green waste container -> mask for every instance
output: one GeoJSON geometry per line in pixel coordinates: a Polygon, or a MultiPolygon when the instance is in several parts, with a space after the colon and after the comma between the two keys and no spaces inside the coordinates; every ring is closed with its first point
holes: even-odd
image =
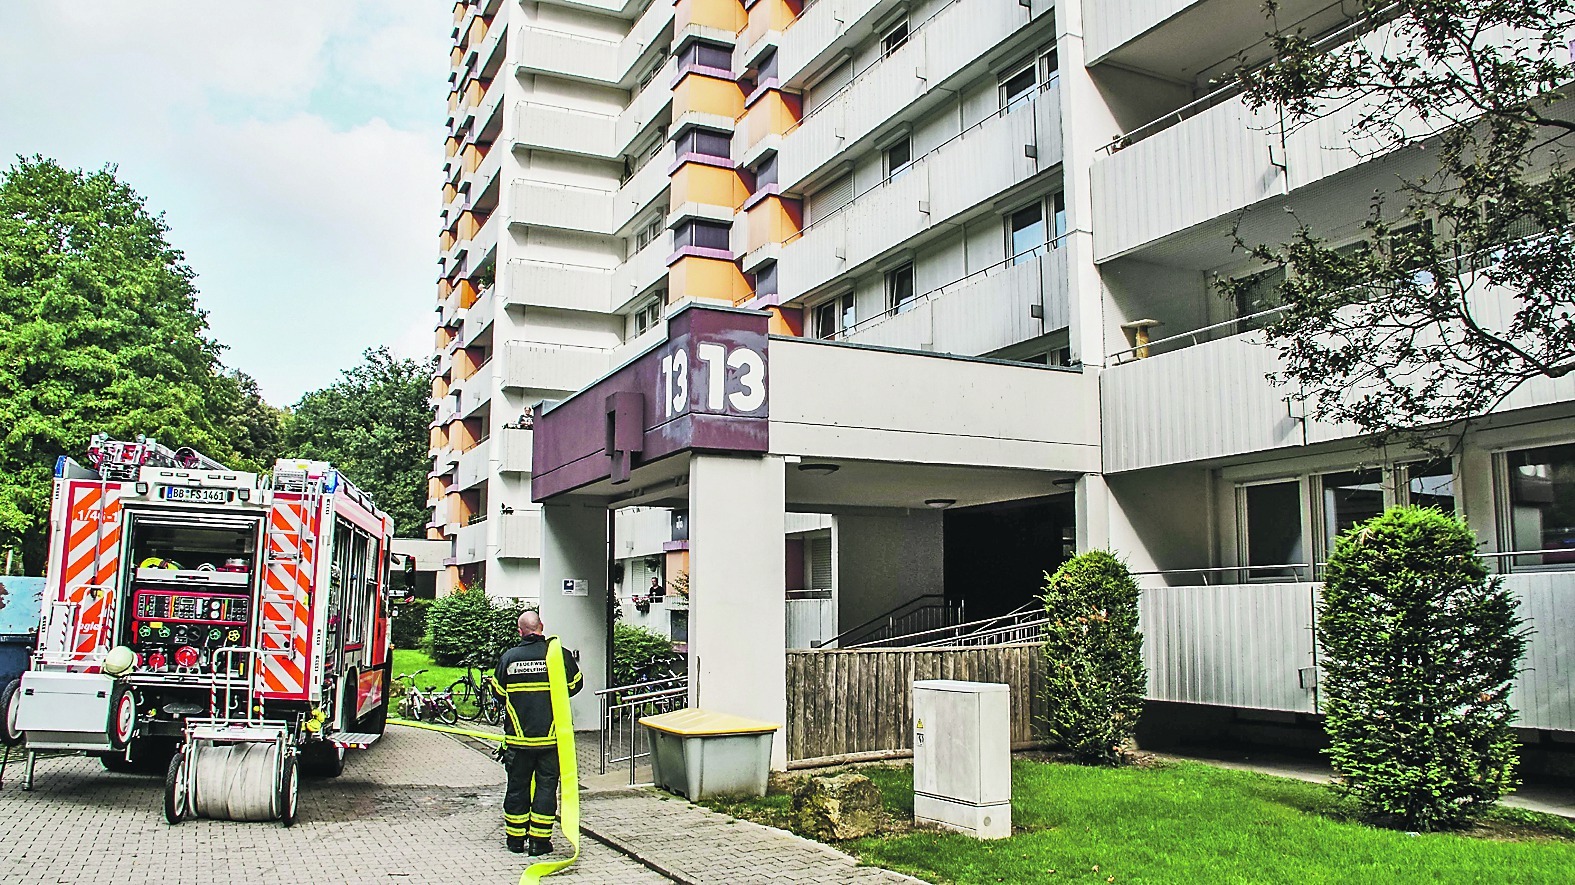
{"type": "Polygon", "coordinates": [[[722,796],[765,796],[770,767],[772,738],[780,725],[727,714],[696,709],[683,709],[639,719],[640,723],[650,730],[653,778],[657,786],[693,800],[722,796]]]}

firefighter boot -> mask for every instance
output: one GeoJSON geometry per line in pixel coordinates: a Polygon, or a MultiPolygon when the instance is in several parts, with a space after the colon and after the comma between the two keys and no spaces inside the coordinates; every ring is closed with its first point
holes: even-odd
{"type": "Polygon", "coordinates": [[[509,836],[506,841],[508,849],[514,853],[525,853],[525,837],[519,837],[509,836]]]}
{"type": "Polygon", "coordinates": [[[529,855],[534,857],[551,853],[553,849],[553,844],[550,838],[534,838],[529,839],[529,855]]]}

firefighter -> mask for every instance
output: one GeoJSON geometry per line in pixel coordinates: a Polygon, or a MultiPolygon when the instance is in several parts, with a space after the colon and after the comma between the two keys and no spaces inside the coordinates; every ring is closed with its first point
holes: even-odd
{"type": "MultiPolygon", "coordinates": [[[[495,672],[496,686],[506,697],[505,747],[504,760],[508,776],[504,804],[505,827],[508,848],[517,854],[525,851],[528,836],[530,856],[544,855],[552,850],[552,830],[556,814],[560,771],[557,743],[557,728],[572,730],[572,722],[554,722],[546,659],[549,643],[539,613],[527,610],[518,620],[520,644],[502,653],[495,672]]],[[[565,648],[561,649],[569,695],[577,694],[584,683],[573,655],[565,648]]]]}

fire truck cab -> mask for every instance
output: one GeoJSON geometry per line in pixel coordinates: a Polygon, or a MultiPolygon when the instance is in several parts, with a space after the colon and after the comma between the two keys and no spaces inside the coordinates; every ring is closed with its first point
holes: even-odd
{"type": "MultiPolygon", "coordinates": [[[[269,474],[233,471],[188,449],[172,451],[147,438],[124,442],[95,436],[86,466],[64,456],[57,461],[52,494],[50,564],[41,610],[38,646],[28,669],[4,699],[4,736],[30,749],[76,750],[99,754],[108,768],[167,767],[166,812],[173,824],[189,814],[238,819],[294,819],[296,766],[330,777],[340,774],[346,748],[367,747],[382,733],[387,714],[391,668],[389,610],[392,520],[332,466],[322,461],[280,459],[269,474]],[[247,782],[245,801],[196,789],[222,778],[247,782]]],[[[30,787],[34,753],[29,752],[27,782],[30,787]]]]}

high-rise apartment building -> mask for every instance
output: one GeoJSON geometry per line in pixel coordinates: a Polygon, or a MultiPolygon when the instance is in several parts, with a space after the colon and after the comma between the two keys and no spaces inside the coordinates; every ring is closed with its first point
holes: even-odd
{"type": "MultiPolygon", "coordinates": [[[[1268,382],[1276,357],[1254,332],[1273,311],[1273,280],[1232,241],[1281,242],[1289,236],[1287,207],[1330,239],[1358,242],[1372,191],[1428,163],[1425,145],[1372,157],[1349,151],[1342,115],[1287,132],[1224,84],[1234,66],[1269,56],[1258,0],[655,0],[479,0],[457,3],[438,314],[431,537],[454,540],[450,581],[483,580],[493,594],[541,596],[542,514],[532,499],[532,404],[566,399],[669,339],[668,321],[701,313],[691,302],[764,311],[771,352],[770,444],[763,451],[787,477],[764,532],[785,535],[788,641],[857,640],[860,627],[1001,614],[1031,601],[1041,575],[1075,549],[1113,547],[1142,575],[1154,699],[1289,714],[1316,709],[1309,584],[1338,531],[1392,503],[1424,502],[1463,512],[1532,613],[1566,612],[1575,537],[1575,389],[1568,380],[1533,380],[1469,432],[1455,456],[1367,447],[1354,430],[1308,418],[1302,400],[1268,382]],[[1218,295],[1218,279],[1259,279],[1233,302],[1218,295]]],[[[648,481],[638,446],[614,441],[616,403],[608,399],[606,459],[631,458],[636,493],[617,498],[618,468],[597,501],[615,501],[611,579],[628,599],[654,574],[677,577],[689,539],[685,505],[714,530],[697,497],[717,482],[696,472],[648,481]]],[[[1371,28],[1328,0],[1282,0],[1278,23],[1338,42],[1371,28]]],[[[1518,689],[1527,728],[1575,731],[1570,692],[1528,674],[1518,689]]]]}

